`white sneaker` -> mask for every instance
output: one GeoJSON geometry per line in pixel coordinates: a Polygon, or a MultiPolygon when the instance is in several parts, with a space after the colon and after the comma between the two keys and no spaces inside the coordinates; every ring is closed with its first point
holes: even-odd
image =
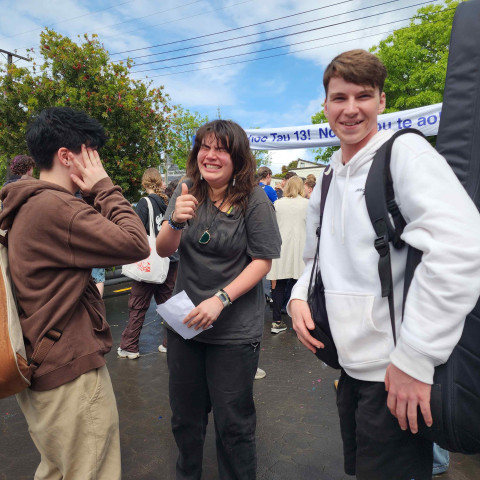
{"type": "Polygon", "coordinates": [[[164,353],[168,352],[167,351],[167,347],[165,347],[162,343],[158,348],[159,352],[164,353]]]}
{"type": "Polygon", "coordinates": [[[273,334],[277,334],[287,330],[287,325],[282,321],[278,322],[273,322],[271,328],[271,333],[273,334]]]}
{"type": "Polygon", "coordinates": [[[255,376],[255,380],[262,379],[266,377],[266,372],[263,370],[259,368],[258,367],[255,376]]]}
{"type": "Polygon", "coordinates": [[[117,353],[118,357],[121,358],[127,358],[132,360],[135,359],[139,358],[139,352],[129,352],[125,350],[123,350],[119,347],[118,346],[117,353]]]}

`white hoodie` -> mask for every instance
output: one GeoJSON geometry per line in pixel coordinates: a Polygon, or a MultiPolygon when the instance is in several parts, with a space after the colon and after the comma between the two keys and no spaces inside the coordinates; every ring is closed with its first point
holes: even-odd
{"type": "MultiPolygon", "coordinates": [[[[480,216],[475,206],[443,157],[438,154],[426,140],[415,134],[406,134],[396,139],[392,152],[391,167],[396,201],[407,224],[402,237],[405,242],[424,252],[422,260],[417,268],[409,290],[402,323],[403,283],[407,249],[397,250],[391,247],[397,339],[394,345],[387,298],[382,298],[378,269],[378,254],[374,247],[375,233],[368,215],[364,194],[366,179],[374,156],[379,147],[392,136],[393,131],[380,131],[344,166],[341,160],[341,151],[335,152],[330,162],[334,171],[325,207],[320,244],[320,263],[331,330],[338,351],[340,364],[352,378],[369,381],[384,381],[386,367],[391,362],[411,376],[426,383],[432,383],[435,366],[445,363],[461,335],[465,317],[472,309],[480,294],[480,216]]],[[[291,299],[306,299],[317,239],[315,233],[319,220],[321,178],[309,202],[307,218],[307,238],[304,252],[305,270],[292,291],[291,299]]]]}

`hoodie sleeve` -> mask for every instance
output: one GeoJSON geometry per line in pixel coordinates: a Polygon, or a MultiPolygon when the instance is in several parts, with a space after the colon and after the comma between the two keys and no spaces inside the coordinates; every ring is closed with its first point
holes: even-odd
{"type": "MultiPolygon", "coordinates": [[[[319,225],[320,215],[321,185],[322,186],[323,174],[314,188],[307,207],[306,228],[306,240],[303,255],[303,260],[305,264],[305,268],[301,276],[297,281],[292,290],[290,301],[294,299],[299,299],[307,301],[308,293],[308,288],[316,250],[317,244],[317,240],[316,231],[319,225]]],[[[289,313],[289,306],[287,306],[287,310],[289,313]]]]}
{"type": "Polygon", "coordinates": [[[406,301],[404,316],[396,348],[391,355],[391,361],[399,368],[415,378],[426,383],[432,383],[434,367],[446,362],[462,333],[465,318],[477,301],[480,291],[480,216],[476,207],[446,161],[423,138],[408,134],[396,140],[392,154],[392,171],[397,202],[407,224],[402,237],[405,242],[423,252],[422,260],[415,272],[406,301]]]}
{"type": "Polygon", "coordinates": [[[68,230],[68,242],[72,265],[81,268],[90,268],[94,266],[108,267],[126,264],[146,258],[151,253],[145,229],[140,219],[128,201],[123,197],[120,187],[114,185],[108,177],[100,181],[93,187],[92,192],[94,196],[94,209],[83,203],[75,212],[70,220],[68,230]]]}

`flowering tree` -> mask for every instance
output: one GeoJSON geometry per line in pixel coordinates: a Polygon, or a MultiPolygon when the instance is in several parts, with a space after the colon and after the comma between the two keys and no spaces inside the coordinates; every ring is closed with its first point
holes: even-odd
{"type": "Polygon", "coordinates": [[[0,80],[0,174],[5,173],[8,160],[19,153],[27,153],[25,138],[26,126],[31,115],[51,106],[67,106],[84,111],[102,123],[108,135],[108,141],[100,153],[106,169],[113,181],[122,187],[127,198],[134,200],[138,198],[142,173],[146,168],[160,165],[162,152],[167,152],[174,143],[171,138],[172,108],[169,104],[169,98],[162,88],[150,88],[150,84],[130,78],[129,70],[131,66],[130,60],[116,64],[110,62],[109,55],[100,43],[96,35],[84,36],[80,45],[48,28],[41,35],[40,50],[44,60],[42,65],[33,65],[33,70],[4,65],[0,69],[4,75],[0,80]]]}

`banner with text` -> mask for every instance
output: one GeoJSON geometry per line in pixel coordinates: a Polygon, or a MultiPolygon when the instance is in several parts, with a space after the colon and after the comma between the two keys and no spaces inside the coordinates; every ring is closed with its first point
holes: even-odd
{"type": "MultiPolygon", "coordinates": [[[[294,127],[251,129],[245,130],[249,139],[251,148],[255,150],[268,150],[325,147],[339,145],[339,140],[330,128],[328,123],[294,127]]],[[[403,111],[384,114],[378,116],[378,130],[390,129],[394,131],[407,128],[415,128],[419,130],[426,136],[437,135],[441,114],[442,103],[431,105],[403,111]]]]}

